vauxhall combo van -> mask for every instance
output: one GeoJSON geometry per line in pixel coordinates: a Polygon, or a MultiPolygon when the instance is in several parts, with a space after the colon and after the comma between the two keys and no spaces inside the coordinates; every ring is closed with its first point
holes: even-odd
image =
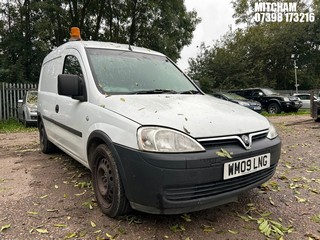
{"type": "Polygon", "coordinates": [[[174,64],[170,59],[161,53],[138,47],[119,44],[79,40],[63,44],[49,54],[43,61],[38,90],[38,123],[41,151],[46,154],[54,151],[57,147],[91,170],[93,187],[97,201],[101,209],[106,215],[113,217],[127,213],[131,209],[154,214],[177,214],[205,209],[237,200],[239,194],[262,184],[273,176],[280,156],[281,143],[275,128],[266,118],[248,108],[207,95],[174,64]]]}

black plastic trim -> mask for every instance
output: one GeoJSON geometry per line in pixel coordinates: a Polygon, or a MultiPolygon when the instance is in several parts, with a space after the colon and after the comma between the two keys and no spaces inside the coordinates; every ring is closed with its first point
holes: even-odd
{"type": "Polygon", "coordinates": [[[82,138],[82,132],[79,131],[63,124],[48,117],[44,116],[42,116],[43,118],[44,119],[60,127],[77,136],[82,138]]]}

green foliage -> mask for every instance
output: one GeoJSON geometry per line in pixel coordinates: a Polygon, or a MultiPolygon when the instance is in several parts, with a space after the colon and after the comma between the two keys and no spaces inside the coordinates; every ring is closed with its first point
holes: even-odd
{"type": "Polygon", "coordinates": [[[10,119],[7,121],[0,121],[0,133],[6,133],[23,132],[28,132],[37,131],[37,128],[26,128],[20,123],[15,119],[10,119]]]}
{"type": "MultiPolygon", "coordinates": [[[[291,57],[292,54],[299,55],[297,62],[298,83],[300,84],[300,89],[311,89],[320,87],[320,33],[319,35],[320,22],[320,18],[315,18],[315,22],[303,23],[290,23],[284,21],[280,23],[256,23],[252,20],[255,0],[235,0],[232,2],[235,12],[236,23],[242,23],[242,28],[234,30],[230,29],[221,39],[217,41],[210,47],[201,44],[199,55],[195,58],[189,60],[190,67],[189,74],[193,79],[206,82],[206,86],[211,86],[204,91],[209,92],[213,89],[225,89],[255,87],[264,87],[266,86],[278,89],[295,89],[295,82],[293,61],[291,57]]],[[[300,12],[306,12],[310,11],[310,7],[301,0],[298,4],[298,8],[300,12]]],[[[314,1],[313,9],[316,15],[320,7],[319,1],[314,1]]]]}
{"type": "Polygon", "coordinates": [[[67,1],[49,0],[45,1],[33,0],[0,2],[0,80],[8,82],[37,82],[43,58],[49,52],[54,48],[68,41],[70,27],[75,26],[80,27],[82,39],[87,40],[109,41],[146,47],[163,53],[169,56],[173,61],[177,60],[183,47],[190,44],[196,26],[200,21],[195,11],[187,11],[183,0],[160,1],[154,0],[145,1],[133,0],[118,1],[114,0],[91,0],[67,1]]]}

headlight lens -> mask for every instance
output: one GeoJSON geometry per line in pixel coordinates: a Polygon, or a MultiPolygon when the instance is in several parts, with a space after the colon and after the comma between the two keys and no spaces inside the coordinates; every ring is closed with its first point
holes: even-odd
{"type": "Polygon", "coordinates": [[[250,104],[245,102],[239,102],[239,104],[246,107],[250,106],[250,104]]]}
{"type": "Polygon", "coordinates": [[[273,139],[277,137],[278,135],[277,131],[276,130],[276,129],[273,124],[270,123],[270,126],[269,131],[267,137],[269,139],[273,139]]]}
{"type": "Polygon", "coordinates": [[[165,128],[159,127],[142,127],[138,129],[137,135],[138,141],[138,145],[140,149],[145,151],[160,152],[171,152],[175,153],[180,152],[194,152],[205,151],[205,149],[196,141],[187,135],[177,131],[165,128]]]}
{"type": "Polygon", "coordinates": [[[286,102],[289,102],[291,100],[287,97],[285,97],[282,99],[286,102]]]}

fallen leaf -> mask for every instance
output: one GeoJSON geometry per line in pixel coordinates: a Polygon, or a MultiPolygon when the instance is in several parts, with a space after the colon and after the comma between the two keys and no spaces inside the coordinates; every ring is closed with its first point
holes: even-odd
{"type": "Polygon", "coordinates": [[[172,232],[177,233],[175,232],[180,232],[185,231],[185,230],[184,226],[177,224],[169,227],[172,232]]]}
{"type": "Polygon", "coordinates": [[[48,233],[47,229],[44,229],[39,228],[35,229],[36,231],[42,234],[48,234],[48,233]]]}
{"type": "Polygon", "coordinates": [[[180,217],[186,221],[187,222],[191,222],[192,221],[191,218],[190,214],[186,214],[186,213],[180,216],[180,217]]]}
{"type": "Polygon", "coordinates": [[[0,229],[0,232],[4,232],[3,231],[10,228],[11,226],[11,224],[5,224],[7,225],[3,225],[0,229]]]}
{"type": "Polygon", "coordinates": [[[59,227],[64,228],[68,226],[65,224],[54,224],[54,227],[59,227]]]}
{"type": "Polygon", "coordinates": [[[28,211],[27,213],[31,215],[37,215],[39,213],[37,212],[28,211]]]}
{"type": "Polygon", "coordinates": [[[90,221],[91,226],[94,228],[96,227],[96,224],[92,221],[90,221]]]}
{"type": "Polygon", "coordinates": [[[45,211],[50,212],[58,212],[58,209],[48,209],[45,211]]]}
{"type": "Polygon", "coordinates": [[[183,130],[188,134],[190,134],[190,130],[189,132],[188,129],[186,129],[183,125],[183,130]]]}
{"type": "Polygon", "coordinates": [[[225,157],[231,159],[232,158],[231,154],[233,153],[230,153],[226,150],[222,148],[221,147],[220,151],[216,152],[217,155],[221,157],[225,157]]]}
{"type": "Polygon", "coordinates": [[[311,220],[317,223],[320,223],[320,214],[312,216],[311,220]]]}
{"type": "Polygon", "coordinates": [[[86,190],[84,190],[84,192],[77,194],[73,194],[76,196],[80,196],[85,194],[86,192],[86,190]]]}
{"type": "Polygon", "coordinates": [[[108,240],[115,240],[116,235],[112,236],[111,234],[107,233],[106,232],[106,236],[110,239],[108,240]]]}
{"type": "Polygon", "coordinates": [[[232,230],[228,230],[228,232],[235,235],[238,234],[238,231],[232,230]]]}
{"type": "Polygon", "coordinates": [[[270,204],[274,206],[275,204],[271,197],[269,197],[270,204]]]}
{"type": "Polygon", "coordinates": [[[69,239],[77,237],[77,234],[75,233],[70,233],[68,234],[63,238],[68,239],[69,239]]]}
{"type": "Polygon", "coordinates": [[[204,225],[206,224],[202,225],[202,230],[205,232],[210,232],[214,231],[214,227],[210,225],[204,225]]]}
{"type": "Polygon", "coordinates": [[[119,227],[117,230],[120,234],[125,235],[126,233],[126,229],[123,227],[119,227]]]}
{"type": "Polygon", "coordinates": [[[295,197],[299,203],[305,203],[307,200],[305,198],[301,198],[297,196],[295,196],[295,197]]]}

